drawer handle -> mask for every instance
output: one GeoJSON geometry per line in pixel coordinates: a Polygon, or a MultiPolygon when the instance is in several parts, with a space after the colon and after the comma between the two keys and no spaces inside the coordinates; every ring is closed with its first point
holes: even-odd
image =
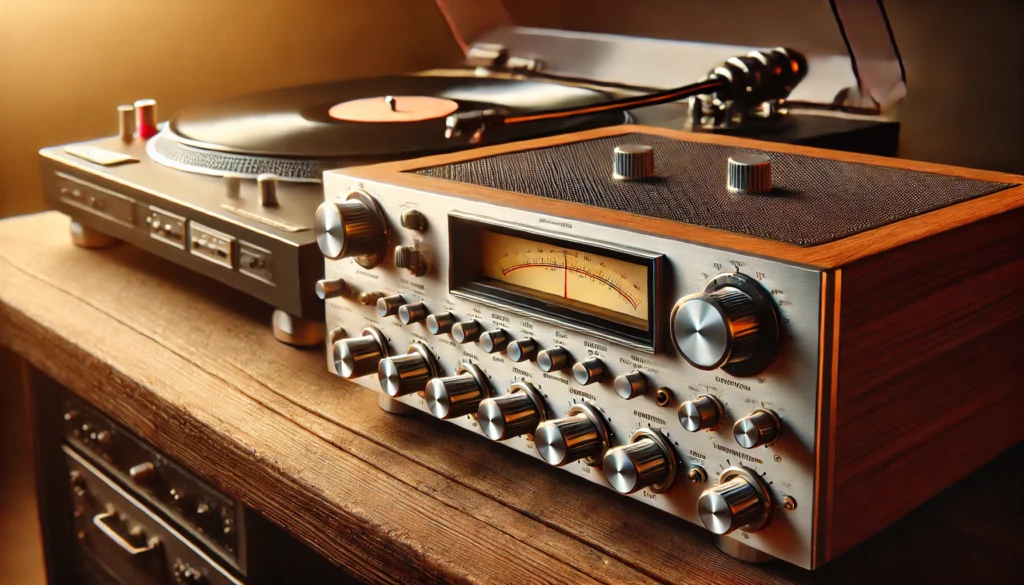
{"type": "Polygon", "coordinates": [[[136,547],[129,542],[106,522],[115,516],[115,512],[104,512],[93,517],[93,522],[95,526],[129,555],[136,556],[150,552],[156,549],[159,545],[159,539],[155,537],[151,538],[145,547],[136,547]]]}

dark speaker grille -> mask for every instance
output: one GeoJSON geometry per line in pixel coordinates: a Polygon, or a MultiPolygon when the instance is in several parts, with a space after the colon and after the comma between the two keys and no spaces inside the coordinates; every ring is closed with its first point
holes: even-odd
{"type": "Polygon", "coordinates": [[[762,195],[733,194],[726,189],[727,160],[730,155],[763,152],[717,145],[682,141],[658,135],[635,133],[539,149],[522,151],[419,170],[419,174],[488,187],[617,210],[805,246],[821,244],[973,198],[999,191],[1013,185],[774,152],[764,152],[772,161],[773,192],[762,195]],[[622,182],[611,179],[614,146],[623,144],[645,144],[654,147],[657,179],[637,182],[622,182]]]}

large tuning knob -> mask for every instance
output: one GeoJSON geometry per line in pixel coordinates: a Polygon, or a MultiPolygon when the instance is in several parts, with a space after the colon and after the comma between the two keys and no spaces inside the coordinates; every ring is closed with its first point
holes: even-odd
{"type": "Polygon", "coordinates": [[[720,368],[731,374],[739,376],[753,375],[768,365],[777,353],[779,337],[778,319],[771,297],[755,281],[740,273],[722,274],[709,282],[703,293],[685,296],[676,303],[670,319],[671,338],[677,350],[692,365],[705,371],[720,368]]]}
{"type": "Polygon", "coordinates": [[[722,472],[717,485],[704,491],[698,500],[698,513],[704,526],[713,533],[720,535],[728,534],[738,529],[748,532],[754,532],[763,528],[769,519],[771,510],[771,501],[769,492],[761,480],[753,473],[742,467],[731,467],[722,472]]]}
{"type": "Polygon", "coordinates": [[[441,419],[448,419],[466,415],[476,412],[479,405],[489,394],[489,385],[483,372],[478,366],[469,363],[460,365],[455,376],[434,378],[427,383],[425,390],[426,404],[433,415],[441,419]]]}
{"type": "Polygon", "coordinates": [[[377,370],[378,364],[387,354],[387,348],[383,334],[372,326],[361,331],[360,337],[341,339],[333,344],[333,356],[335,369],[340,376],[351,379],[372,373],[377,370]]]}
{"type": "Polygon", "coordinates": [[[587,404],[576,404],[569,409],[565,418],[546,421],[537,426],[534,440],[538,451],[547,462],[556,466],[563,466],[574,461],[582,459],[592,465],[599,465],[610,444],[608,429],[603,419],[594,407],[587,404]]]}
{"type": "Polygon", "coordinates": [[[534,432],[538,425],[545,420],[545,409],[540,393],[528,382],[518,382],[511,385],[507,394],[497,397],[487,398],[480,403],[478,410],[478,419],[481,429],[488,438],[499,441],[534,432]]]}
{"type": "Polygon", "coordinates": [[[387,241],[387,229],[383,214],[374,200],[368,195],[360,191],[352,191],[343,202],[326,201],[320,204],[315,213],[314,231],[319,248],[326,258],[333,259],[352,257],[363,267],[375,267],[384,257],[387,241]]]}
{"type": "Polygon", "coordinates": [[[408,349],[406,354],[386,358],[380,361],[377,369],[380,386],[388,396],[395,397],[403,396],[416,392],[424,391],[427,384],[431,379],[437,377],[438,371],[437,363],[433,355],[425,345],[419,342],[414,342],[408,349]]]}
{"type": "Polygon", "coordinates": [[[652,492],[659,493],[667,491],[675,481],[677,467],[675,453],[661,433],[652,429],[646,428],[635,431],[631,437],[628,445],[610,449],[604,457],[602,466],[606,479],[615,490],[623,494],[631,494],[648,487],[652,492]]]}

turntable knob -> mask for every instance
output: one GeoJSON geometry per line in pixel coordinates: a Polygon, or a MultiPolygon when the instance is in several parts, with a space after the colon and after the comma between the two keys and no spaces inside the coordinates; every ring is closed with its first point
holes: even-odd
{"type": "Polygon", "coordinates": [[[315,215],[314,230],[319,248],[326,258],[334,260],[351,256],[362,266],[369,268],[375,266],[383,259],[387,241],[386,226],[383,215],[374,200],[364,193],[354,190],[343,202],[326,201],[318,207],[315,215]]]}
{"type": "Polygon", "coordinates": [[[257,183],[259,198],[259,205],[262,207],[278,207],[279,204],[277,196],[277,177],[269,173],[264,173],[257,176],[257,183]]]}
{"type": "Polygon", "coordinates": [[[771,162],[768,156],[761,154],[748,154],[744,155],[735,155],[728,158],[728,166],[727,187],[729,191],[741,193],[753,194],[769,192],[772,188],[771,169],[771,162]]]}
{"type": "Polygon", "coordinates": [[[654,154],[652,146],[633,144],[615,146],[613,153],[613,169],[612,178],[618,180],[640,180],[648,178],[654,175],[654,154]]]}

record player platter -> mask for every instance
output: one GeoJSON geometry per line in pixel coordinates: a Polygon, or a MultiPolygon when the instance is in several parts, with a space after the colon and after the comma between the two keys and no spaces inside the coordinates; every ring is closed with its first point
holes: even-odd
{"type": "MultiPolygon", "coordinates": [[[[208,174],[235,173],[250,176],[266,172],[291,180],[318,180],[320,173],[328,168],[470,147],[469,137],[449,141],[444,137],[445,117],[453,112],[501,107],[518,114],[558,108],[583,106],[606,102],[612,98],[602,91],[543,81],[464,77],[389,76],[289,88],[248,95],[190,109],[170,121],[162,133],[150,143],[150,154],[159,162],[179,169],[208,174]]],[[[487,136],[485,143],[500,143],[624,122],[623,112],[499,128],[487,136]]]]}

